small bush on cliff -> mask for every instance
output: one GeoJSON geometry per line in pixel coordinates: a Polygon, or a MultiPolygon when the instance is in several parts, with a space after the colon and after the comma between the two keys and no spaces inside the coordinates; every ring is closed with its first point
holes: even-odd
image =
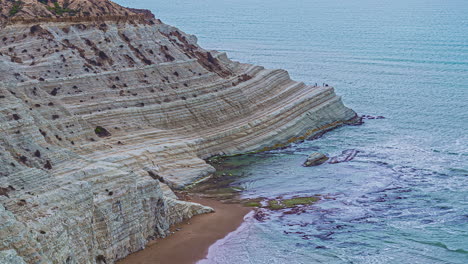
{"type": "Polygon", "coordinates": [[[36,33],[42,30],[42,27],[39,25],[33,25],[32,27],[31,25],[30,32],[32,34],[36,33]]]}
{"type": "Polygon", "coordinates": [[[9,12],[9,15],[12,16],[13,16],[19,12],[23,7],[23,2],[21,1],[17,1],[15,2],[14,2],[12,7],[9,12]]]}
{"type": "Polygon", "coordinates": [[[111,133],[109,132],[104,128],[100,126],[97,126],[94,131],[95,131],[95,134],[100,137],[107,137],[111,136],[111,133]]]}
{"type": "Polygon", "coordinates": [[[106,53],[102,51],[101,50],[100,52],[99,50],[98,55],[101,59],[106,60],[110,58],[106,55],[106,53]]]}
{"type": "Polygon", "coordinates": [[[48,6],[47,9],[53,12],[57,15],[62,15],[66,13],[71,16],[74,16],[77,12],[77,10],[75,10],[67,8],[67,6],[61,7],[59,3],[58,2],[54,2],[53,4],[54,6],[52,7],[48,6]]]}

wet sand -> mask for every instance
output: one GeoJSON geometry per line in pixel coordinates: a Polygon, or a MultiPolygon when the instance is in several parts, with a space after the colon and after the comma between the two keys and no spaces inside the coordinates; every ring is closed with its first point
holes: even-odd
{"type": "Polygon", "coordinates": [[[171,228],[174,233],[164,239],[160,239],[150,242],[144,250],[135,253],[128,256],[124,259],[116,263],[118,264],[191,264],[203,259],[207,255],[209,247],[217,241],[238,228],[243,221],[243,217],[252,209],[246,208],[238,204],[224,204],[215,200],[197,197],[191,197],[190,201],[200,203],[214,208],[215,212],[210,214],[198,215],[171,228]]]}

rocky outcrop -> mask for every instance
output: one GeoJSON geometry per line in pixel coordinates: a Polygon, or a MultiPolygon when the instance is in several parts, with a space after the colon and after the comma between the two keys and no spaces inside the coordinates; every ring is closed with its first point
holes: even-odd
{"type": "Polygon", "coordinates": [[[0,35],[0,251],[12,250],[27,263],[110,263],[144,247],[149,239],[167,236],[169,226],[195,214],[210,212],[210,208],[177,200],[171,189],[180,189],[215,172],[203,159],[213,156],[265,150],[314,136],[322,131],[345,124],[355,117],[355,113],[344,106],[332,87],[313,87],[290,80],[287,72],[230,61],[224,53],[204,50],[197,45],[196,38],[143,13],[125,9],[107,1],[69,0],[69,9],[75,4],[105,5],[103,13],[54,14],[36,13],[25,7],[21,12],[4,18],[0,35]]]}
{"type": "Polygon", "coordinates": [[[0,263],[11,264],[26,264],[22,258],[18,256],[15,250],[7,250],[3,251],[0,251],[0,263]]]}
{"type": "Polygon", "coordinates": [[[310,154],[304,163],[303,166],[307,167],[316,166],[320,165],[324,163],[329,159],[325,154],[319,152],[315,152],[310,154]]]}
{"type": "Polygon", "coordinates": [[[350,149],[342,151],[341,155],[340,155],[333,157],[330,158],[329,163],[332,164],[340,163],[344,162],[348,162],[354,159],[356,156],[360,151],[353,149],[350,149]]]}
{"type": "Polygon", "coordinates": [[[3,0],[1,3],[0,16],[0,20],[16,19],[21,20],[26,19],[49,18],[78,17],[97,17],[109,15],[118,16],[128,16],[143,13],[137,9],[128,9],[110,1],[94,0],[3,0]]]}

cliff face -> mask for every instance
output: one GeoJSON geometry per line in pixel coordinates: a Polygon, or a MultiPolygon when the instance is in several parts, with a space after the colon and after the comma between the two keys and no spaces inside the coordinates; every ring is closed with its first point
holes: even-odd
{"type": "MultiPolygon", "coordinates": [[[[267,149],[305,138],[345,123],[355,117],[355,113],[344,106],[331,87],[312,87],[291,80],[286,72],[231,61],[222,53],[204,50],[197,45],[196,38],[161,22],[145,12],[123,8],[110,1],[68,1],[68,8],[81,11],[72,16],[68,14],[43,14],[44,9],[24,8],[20,17],[3,15],[3,26],[0,30],[0,251],[0,263],[3,255],[30,263],[110,263],[144,247],[149,238],[165,237],[170,225],[196,214],[210,212],[210,208],[177,200],[170,188],[182,188],[215,171],[203,159],[214,155],[233,154],[267,149]],[[100,7],[92,12],[76,6],[81,3],[100,7]]],[[[35,5],[46,5],[38,1],[23,1],[35,5]]]]}
{"type": "Polygon", "coordinates": [[[11,19],[28,19],[45,18],[74,17],[96,17],[110,15],[119,15],[124,16],[135,15],[139,11],[136,9],[125,8],[113,2],[104,0],[2,0],[0,3],[1,4],[0,15],[0,20],[11,19]]]}

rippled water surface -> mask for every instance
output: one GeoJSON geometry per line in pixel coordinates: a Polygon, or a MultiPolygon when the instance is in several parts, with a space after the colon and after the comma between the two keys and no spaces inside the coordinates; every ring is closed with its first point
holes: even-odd
{"type": "Polygon", "coordinates": [[[280,211],[272,213],[266,221],[260,222],[249,216],[240,228],[210,248],[208,259],[200,263],[468,263],[468,92],[468,2],[464,0],[259,0],[118,0],[122,4],[151,9],[162,20],[198,37],[203,47],[227,52],[232,59],[273,68],[286,68],[293,78],[311,84],[324,82],[334,86],[346,104],[360,114],[383,115],[387,119],[367,120],[364,126],[339,128],[318,139],[273,152],[231,158],[225,161],[226,172],[239,176],[234,185],[242,187],[244,197],[269,197],[319,194],[327,197],[300,214],[284,214],[280,211]],[[354,161],[307,168],[300,166],[310,152],[319,151],[334,156],[347,149],[360,150],[354,161]]]}

